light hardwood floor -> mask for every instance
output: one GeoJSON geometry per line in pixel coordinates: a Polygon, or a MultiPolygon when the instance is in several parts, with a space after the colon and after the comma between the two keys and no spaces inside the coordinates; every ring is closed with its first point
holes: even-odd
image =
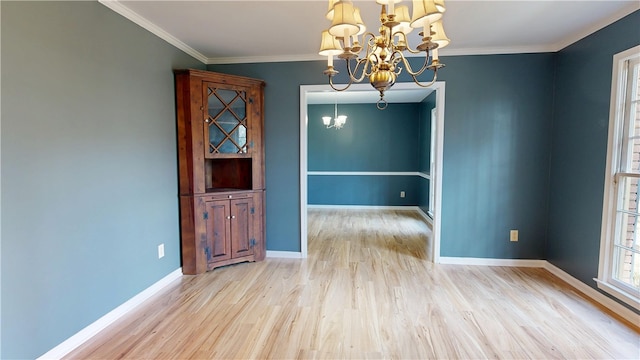
{"type": "Polygon", "coordinates": [[[447,265],[435,265],[427,259],[429,230],[416,213],[396,211],[345,211],[311,210],[309,214],[309,258],[304,260],[267,258],[264,262],[232,265],[198,276],[185,276],[69,355],[72,359],[297,359],[474,359],[479,358],[534,359],[564,358],[640,359],[640,335],[583,298],[579,293],[543,269],[447,265]]]}

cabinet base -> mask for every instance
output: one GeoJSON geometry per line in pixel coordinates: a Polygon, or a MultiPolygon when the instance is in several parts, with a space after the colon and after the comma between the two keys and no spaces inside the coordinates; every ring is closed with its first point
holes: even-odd
{"type": "Polygon", "coordinates": [[[245,262],[255,262],[256,260],[254,255],[249,255],[251,256],[247,256],[236,258],[225,260],[218,261],[210,263],[207,264],[207,271],[210,271],[216,268],[233,264],[245,262]]]}

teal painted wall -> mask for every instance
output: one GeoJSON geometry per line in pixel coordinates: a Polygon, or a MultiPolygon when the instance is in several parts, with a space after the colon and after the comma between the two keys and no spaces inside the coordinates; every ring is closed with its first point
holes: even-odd
{"type": "MultiPolygon", "coordinates": [[[[343,129],[326,129],[321,120],[322,116],[334,114],[334,105],[308,105],[308,171],[356,171],[379,172],[418,172],[418,158],[419,122],[418,104],[390,104],[385,111],[378,110],[374,104],[342,104],[338,106],[339,113],[349,116],[343,129]]],[[[417,205],[419,193],[415,176],[379,175],[374,176],[308,175],[308,203],[312,205],[367,205],[384,206],[417,205]],[[400,191],[405,191],[405,198],[400,198],[400,191]]]]}
{"type": "Polygon", "coordinates": [[[416,206],[418,201],[420,177],[416,176],[308,176],[308,203],[315,205],[356,205],[379,206],[416,206]],[[400,198],[400,191],[405,191],[406,197],[400,198]]]}
{"type": "MultiPolygon", "coordinates": [[[[546,236],[547,206],[554,54],[520,54],[488,56],[462,56],[443,58],[447,66],[439,75],[446,84],[446,94],[441,255],[447,256],[543,259],[546,236]],[[509,243],[509,229],[520,229],[520,242],[509,243]]],[[[268,250],[299,251],[299,223],[292,226],[291,219],[299,218],[299,116],[299,85],[327,83],[322,72],[327,63],[316,62],[209,65],[210,70],[265,79],[265,125],[267,201],[267,246],[268,250]]],[[[398,81],[411,81],[404,72],[398,81]]]]}
{"type": "Polygon", "coordinates": [[[362,171],[397,172],[418,171],[418,156],[417,152],[419,136],[418,104],[390,104],[386,110],[382,111],[378,110],[375,104],[342,104],[338,106],[339,114],[349,115],[347,121],[342,129],[326,129],[322,123],[321,116],[334,114],[334,105],[308,105],[308,171],[362,171]]]}
{"type": "Polygon", "coordinates": [[[613,55],[640,44],[640,10],[560,51],[557,57],[556,84],[552,145],[549,226],[547,257],[550,262],[592,287],[596,284],[592,279],[597,276],[599,255],[603,195],[606,160],[613,60],[613,55]]]}
{"type": "Polygon", "coordinates": [[[34,358],[48,351],[180,266],[174,85],[172,68],[204,66],[157,37],[96,2],[2,2],[1,6],[2,108],[1,156],[2,172],[1,295],[2,359],[34,358]],[[157,246],[165,243],[165,258],[157,260],[157,246]]]}
{"type": "Polygon", "coordinates": [[[441,255],[455,257],[541,259],[545,257],[544,249],[547,230],[547,209],[554,64],[554,53],[489,56],[465,56],[445,59],[447,66],[441,77],[446,83],[446,104],[445,109],[443,179],[441,222],[441,255]],[[509,242],[509,229],[518,229],[521,235],[518,242],[509,242]]]}

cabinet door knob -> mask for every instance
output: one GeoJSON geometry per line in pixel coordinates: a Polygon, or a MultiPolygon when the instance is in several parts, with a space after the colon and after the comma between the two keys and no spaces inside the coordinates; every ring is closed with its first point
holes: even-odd
{"type": "Polygon", "coordinates": [[[232,219],[235,219],[237,217],[235,216],[231,216],[232,219]]]}
{"type": "Polygon", "coordinates": [[[231,199],[232,197],[232,195],[228,195],[228,198],[231,199]]]}
{"type": "Polygon", "coordinates": [[[225,218],[230,219],[231,219],[231,216],[228,216],[225,218]]]}
{"type": "Polygon", "coordinates": [[[208,117],[206,120],[205,118],[205,123],[210,123],[211,121],[210,117],[209,119],[208,117]]]}

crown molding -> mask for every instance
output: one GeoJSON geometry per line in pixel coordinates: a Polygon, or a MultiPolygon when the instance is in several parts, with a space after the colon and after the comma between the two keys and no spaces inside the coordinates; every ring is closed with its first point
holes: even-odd
{"type": "MultiPolygon", "coordinates": [[[[248,63],[288,62],[305,61],[326,61],[326,57],[315,54],[308,54],[304,55],[289,55],[267,56],[239,57],[230,57],[208,58],[205,64],[225,64],[248,63]]],[[[556,52],[550,47],[543,47],[538,46],[534,47],[510,47],[488,48],[474,48],[452,49],[444,49],[440,50],[440,56],[454,56],[477,55],[519,54],[520,53],[533,53],[556,52]]],[[[407,57],[420,57],[422,54],[406,54],[407,57]]]]}
{"type": "Polygon", "coordinates": [[[544,45],[538,45],[536,46],[515,46],[501,47],[479,48],[461,48],[457,49],[453,48],[448,48],[439,50],[440,56],[461,56],[484,55],[516,54],[537,53],[556,52],[552,47],[544,45]]]}
{"type": "Polygon", "coordinates": [[[222,64],[245,63],[259,63],[282,62],[311,61],[322,60],[327,58],[323,57],[317,54],[305,54],[303,55],[287,55],[265,56],[230,57],[208,58],[206,64],[222,64]]]}
{"type": "Polygon", "coordinates": [[[164,30],[132,10],[122,4],[117,0],[98,0],[98,2],[152,33],[177,48],[181,50],[203,63],[207,64],[208,58],[202,54],[178,39],[164,30]]]}
{"type": "Polygon", "coordinates": [[[577,33],[575,33],[552,45],[553,52],[557,52],[578,41],[592,34],[634,12],[640,9],[640,2],[636,1],[631,1],[627,6],[609,17],[604,19],[577,33]]]}

